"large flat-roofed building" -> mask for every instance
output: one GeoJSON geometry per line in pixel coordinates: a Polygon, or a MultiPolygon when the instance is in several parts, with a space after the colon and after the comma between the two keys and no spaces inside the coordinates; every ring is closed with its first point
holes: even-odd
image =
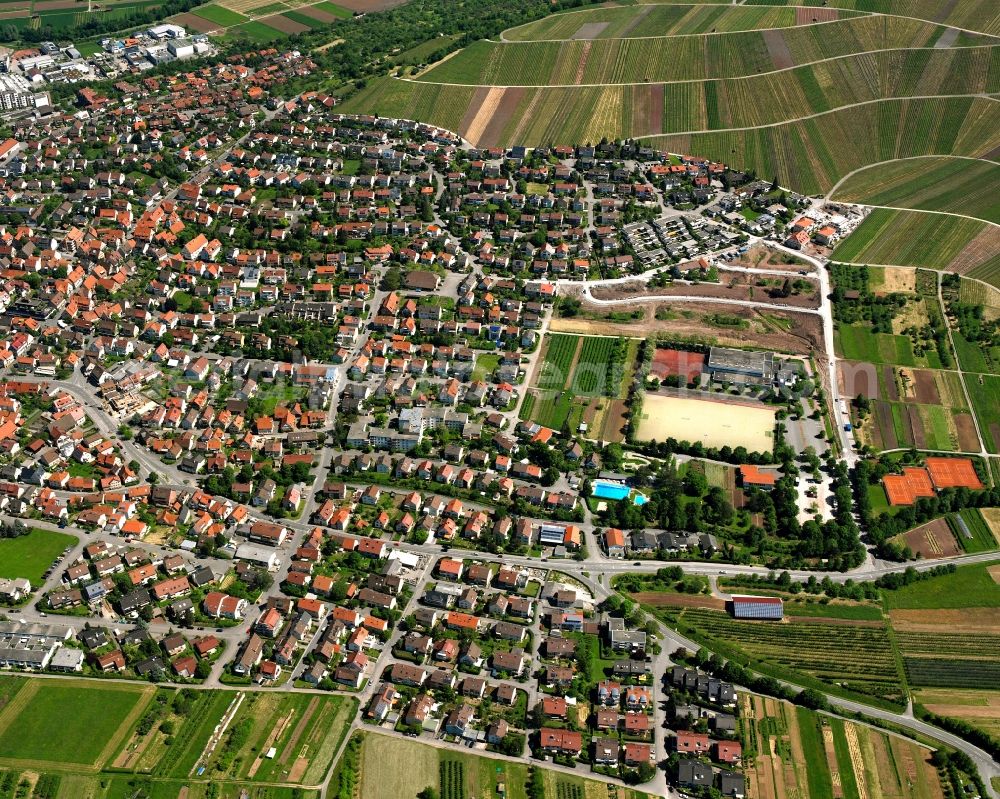
{"type": "Polygon", "coordinates": [[[72,631],[70,627],[41,624],[27,624],[0,622],[0,667],[28,669],[43,669],[48,667],[53,656],[62,644],[71,637],[72,631]]]}
{"type": "Polygon", "coordinates": [[[717,381],[761,383],[771,384],[775,379],[777,374],[777,366],[774,352],[747,351],[718,347],[711,347],[706,367],[712,379],[717,381]]]}
{"type": "Polygon", "coordinates": [[[731,602],[733,615],[736,619],[759,620],[781,620],[783,616],[783,604],[781,599],[776,597],[754,596],[742,596],[734,595],[731,602]]]}

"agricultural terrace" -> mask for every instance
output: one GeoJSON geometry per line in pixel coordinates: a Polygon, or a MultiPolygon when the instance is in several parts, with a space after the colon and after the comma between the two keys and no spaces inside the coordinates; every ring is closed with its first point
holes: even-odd
{"type": "MultiPolygon", "coordinates": [[[[404,796],[410,796],[426,787],[433,787],[443,799],[460,799],[466,797],[495,796],[498,783],[505,783],[505,799],[527,799],[528,768],[525,764],[435,748],[414,741],[376,734],[360,735],[360,753],[357,757],[357,778],[360,789],[358,794],[366,799],[397,799],[404,796]],[[399,763],[406,763],[406,769],[399,769],[399,763]]],[[[554,797],[572,796],[581,799],[608,799],[608,784],[580,777],[542,770],[546,796],[554,797]]],[[[619,788],[616,795],[622,799],[646,799],[647,795],[638,791],[619,788]]],[[[343,760],[338,768],[345,768],[343,760]]]]}
{"type": "MultiPolygon", "coordinates": [[[[93,770],[101,767],[116,750],[132,725],[136,722],[156,690],[150,685],[99,684],[92,681],[70,680],[30,680],[0,709],[0,765],[45,770],[93,770]]],[[[12,678],[3,677],[0,684],[12,678]]]]}
{"type": "MultiPolygon", "coordinates": [[[[689,5],[641,4],[638,10],[631,6],[610,6],[568,11],[554,14],[537,21],[509,29],[503,33],[502,40],[506,42],[587,39],[591,40],[636,37],[671,36],[714,32],[722,33],[788,27],[811,24],[812,19],[792,8],[754,8],[717,5],[689,5]]],[[[846,11],[832,15],[834,19],[846,19],[858,13],[846,11]]]]}
{"type": "Polygon", "coordinates": [[[748,795],[755,797],[803,796],[824,798],[881,796],[885,799],[941,796],[941,789],[937,771],[929,762],[929,750],[910,740],[838,718],[825,716],[771,698],[741,693],[739,729],[748,784],[748,795]]]}
{"type": "Polygon", "coordinates": [[[870,166],[843,180],[831,193],[832,200],[931,211],[955,212],[1000,224],[1000,198],[996,197],[995,187],[1000,184],[1000,165],[972,159],[945,157],[920,157],[870,166]]]}
{"type": "MultiPolygon", "coordinates": [[[[999,48],[891,51],[849,56],[774,72],[724,79],[687,78],[676,82],[659,82],[669,76],[656,73],[653,66],[636,73],[615,66],[624,57],[609,53],[606,61],[581,60],[578,52],[569,56],[548,51],[561,46],[549,43],[502,45],[507,48],[530,51],[508,60],[521,66],[507,74],[485,74],[471,80],[488,80],[492,83],[477,84],[471,97],[458,86],[459,57],[450,58],[439,67],[443,72],[431,70],[419,81],[385,79],[385,82],[402,82],[404,99],[415,93],[421,96],[437,85],[445,90],[434,95],[457,103],[456,94],[469,104],[461,111],[459,132],[477,144],[576,142],[603,136],[656,136],[657,134],[752,129],[813,117],[850,106],[886,101],[886,98],[930,95],[970,95],[1000,89],[999,48]],[[874,75],[913,75],[912,80],[871,79],[869,72],[874,61],[874,75]],[[575,64],[572,76],[564,73],[575,64]]],[[[399,113],[395,98],[401,95],[379,82],[379,92],[363,92],[344,107],[361,111],[370,101],[377,109],[399,113]]],[[[646,52],[636,63],[655,65],[664,71],[679,62],[671,55],[646,52]]],[[[947,154],[957,149],[956,132],[950,130],[945,149],[930,152],[947,154]]],[[[494,63],[474,53],[468,57],[475,63],[494,63]]],[[[676,152],[694,151],[694,148],[667,146],[661,148],[676,152]]],[[[657,40],[633,40],[645,44],[648,51],[656,51],[648,42],[657,40]]],[[[894,135],[889,144],[905,144],[894,135]]],[[[950,121],[937,120],[938,124],[950,128],[950,121]]],[[[444,125],[444,119],[425,120],[444,125]]],[[[560,49],[576,49],[576,42],[560,49]]]]}
{"type": "Polygon", "coordinates": [[[998,104],[978,97],[938,98],[925,99],[889,99],[776,125],[742,130],[700,132],[682,135],[649,137],[650,146],[671,152],[691,153],[727,163],[757,170],[759,174],[777,175],[780,182],[806,194],[825,193],[847,174],[863,166],[918,155],[948,155],[985,156],[1000,145],[1000,108],[998,104]]]}
{"type": "Polygon", "coordinates": [[[13,578],[20,577],[29,579],[34,587],[42,583],[45,572],[61,554],[65,548],[74,546],[79,542],[76,536],[58,532],[32,528],[28,534],[14,538],[0,538],[0,578],[13,578]]]}
{"type": "Polygon", "coordinates": [[[735,621],[726,612],[689,608],[670,612],[665,619],[669,625],[723,656],[745,661],[749,659],[753,668],[775,678],[880,705],[903,706],[905,693],[903,680],[886,624],[878,621],[855,621],[819,618],[781,623],[735,621]]]}
{"type": "MultiPolygon", "coordinates": [[[[1000,19],[995,12],[995,5],[989,0],[967,0],[961,3],[941,3],[937,0],[881,0],[878,4],[880,13],[892,15],[896,14],[994,35],[1000,34],[1000,19]]],[[[746,6],[818,6],[843,9],[871,10],[872,0],[747,0],[746,6]]]]}
{"type": "Polygon", "coordinates": [[[638,349],[638,340],[604,336],[580,336],[572,334],[550,334],[545,337],[538,365],[521,407],[521,417],[558,430],[566,426],[575,431],[585,422],[594,437],[621,441],[625,415],[624,395],[638,349]]]}
{"type": "MultiPolygon", "coordinates": [[[[420,82],[513,86],[596,85],[610,83],[697,81],[718,78],[737,78],[772,73],[826,59],[853,57],[890,48],[916,48],[930,46],[938,36],[936,27],[925,23],[867,15],[842,21],[777,30],[657,37],[644,34],[639,37],[591,40],[499,42],[480,40],[420,75],[420,82]]],[[[990,48],[980,48],[981,54],[967,48],[946,48],[929,51],[899,51],[897,65],[913,73],[912,82],[921,80],[914,66],[931,62],[943,65],[953,58],[991,61],[990,48]]],[[[632,7],[633,18],[642,22],[641,7],[632,7]]],[[[813,88],[805,83],[803,91],[813,88]]]]}
{"type": "MultiPolygon", "coordinates": [[[[647,139],[651,146],[671,152],[693,153],[779,177],[781,182],[805,193],[823,193],[856,168],[901,157],[930,154],[980,156],[1000,145],[1000,109],[983,98],[879,99],[847,109],[833,110],[824,102],[786,113],[786,99],[772,97],[773,91],[798,96],[797,86],[781,74],[740,80],[734,88],[760,90],[769,101],[748,93],[746,101],[718,94],[719,81],[660,84],[546,87],[463,86],[411,82],[390,78],[376,79],[344,103],[345,112],[370,112],[419,119],[455,130],[477,145],[571,143],[637,136],[647,139]]],[[[830,79],[833,93],[867,91],[868,79],[860,76],[830,79]]],[[[824,91],[813,91],[811,97],[826,98],[824,91]]]]}
{"type": "Polygon", "coordinates": [[[636,436],[641,441],[662,441],[671,438],[681,441],[700,441],[708,447],[743,447],[752,452],[768,452],[772,450],[775,421],[775,409],[760,403],[709,398],[701,399],[646,393],[643,398],[636,436]]]}
{"type": "Polygon", "coordinates": [[[832,257],[841,262],[886,265],[920,266],[946,270],[994,281],[1000,276],[1000,227],[976,220],[919,211],[895,210],[876,208],[849,237],[836,247],[832,257]]]}

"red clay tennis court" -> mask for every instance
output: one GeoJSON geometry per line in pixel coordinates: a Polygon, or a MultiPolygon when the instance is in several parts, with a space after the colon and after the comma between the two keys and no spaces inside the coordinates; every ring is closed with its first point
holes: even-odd
{"type": "Polygon", "coordinates": [[[883,477],[883,483],[890,505],[911,505],[920,497],[934,497],[934,488],[927,470],[923,468],[913,467],[904,467],[902,475],[887,475],[883,477]]]}
{"type": "Polygon", "coordinates": [[[937,489],[963,487],[976,490],[984,488],[970,459],[962,458],[928,457],[925,462],[933,486],[937,489]]]}
{"type": "Polygon", "coordinates": [[[651,372],[660,379],[670,376],[683,376],[688,383],[695,381],[704,369],[705,355],[701,353],[659,348],[655,350],[650,368],[651,372]]]}

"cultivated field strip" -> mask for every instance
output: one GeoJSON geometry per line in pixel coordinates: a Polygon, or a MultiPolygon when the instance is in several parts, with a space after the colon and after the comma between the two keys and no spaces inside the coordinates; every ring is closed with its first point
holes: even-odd
{"type": "MultiPolygon", "coordinates": [[[[504,41],[540,41],[582,38],[581,32],[587,26],[603,26],[591,37],[595,39],[627,38],[641,36],[665,36],[792,27],[801,24],[794,9],[788,8],[665,5],[657,4],[643,8],[641,28],[635,25],[637,13],[634,6],[592,8],[556,14],[535,22],[504,31],[504,41]]],[[[857,12],[843,12],[844,19],[857,12]]]]}
{"type": "Polygon", "coordinates": [[[961,0],[957,2],[943,2],[939,0],[867,0],[745,0],[745,6],[792,6],[829,7],[848,10],[877,11],[883,14],[910,17],[993,35],[1000,35],[1000,16],[997,12],[995,0],[961,0]]]}
{"type": "Polygon", "coordinates": [[[836,200],[899,208],[960,213],[1000,224],[1000,199],[995,190],[1000,183],[1000,164],[950,157],[932,157],[889,162],[871,167],[848,178],[836,187],[831,196],[836,200]]]}
{"type": "Polygon", "coordinates": [[[995,278],[991,271],[1000,263],[1000,227],[978,220],[920,211],[894,210],[876,208],[852,234],[835,249],[834,257],[841,262],[921,266],[972,274],[988,281],[995,278]]]}
{"type": "Polygon", "coordinates": [[[862,16],[818,25],[794,27],[768,33],[753,31],[669,37],[552,41],[499,42],[480,40],[420,76],[422,82],[488,85],[545,86],[695,80],[755,75],[821,60],[886,49],[930,47],[940,34],[938,26],[913,20],[885,17],[862,16]],[[580,63],[586,63],[580,80],[575,80],[580,63]]]}
{"type": "Polygon", "coordinates": [[[891,99],[833,111],[811,118],[755,129],[658,136],[646,138],[653,147],[671,152],[692,153],[778,177],[782,184],[810,194],[828,191],[841,177],[863,166],[915,155],[949,155],[984,156],[1000,146],[1000,103],[980,97],[891,99]]]}
{"type": "Polygon", "coordinates": [[[735,621],[723,612],[688,609],[682,615],[683,626],[694,630],[696,634],[727,646],[733,646],[762,662],[803,674],[828,683],[837,684],[857,692],[897,700],[902,694],[902,682],[892,644],[886,627],[880,624],[844,625],[819,622],[798,622],[787,624],[750,623],[735,621]]]}

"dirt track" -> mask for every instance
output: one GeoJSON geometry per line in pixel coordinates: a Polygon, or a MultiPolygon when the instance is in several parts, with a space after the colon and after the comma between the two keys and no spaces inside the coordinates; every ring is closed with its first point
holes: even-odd
{"type": "Polygon", "coordinates": [[[583,309],[601,317],[594,319],[577,318],[553,319],[549,331],[599,335],[608,335],[643,338],[658,334],[665,338],[692,339],[714,342],[721,346],[745,346],[749,340],[759,346],[794,354],[810,354],[823,348],[821,320],[813,316],[777,311],[768,313],[768,320],[755,310],[728,305],[714,305],[708,301],[697,306],[697,312],[690,309],[680,309],[668,303],[660,305],[649,304],[643,307],[643,317],[633,322],[619,322],[608,319],[606,309],[585,305],[583,309]],[[742,319],[748,326],[738,329],[728,329],[705,320],[715,314],[742,319]],[[790,326],[788,330],[775,329],[772,319],[782,320],[790,326]]]}

